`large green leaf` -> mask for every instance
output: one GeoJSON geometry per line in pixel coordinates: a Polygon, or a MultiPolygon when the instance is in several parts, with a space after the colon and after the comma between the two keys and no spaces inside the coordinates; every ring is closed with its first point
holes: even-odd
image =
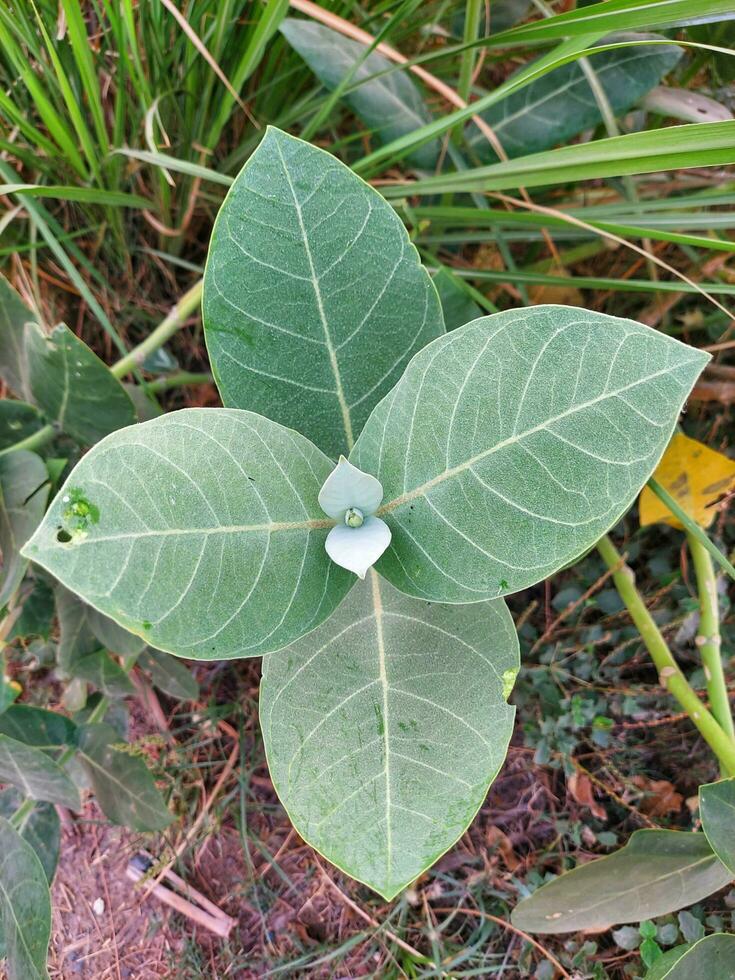
{"type": "Polygon", "coordinates": [[[0,457],[0,609],[9,601],[22,581],[28,562],[21,554],[21,548],[36,529],[42,518],[48,496],[48,474],[43,462],[35,453],[19,450],[0,457]]]}
{"type": "Polygon", "coordinates": [[[77,811],[81,809],[79,792],[61,767],[40,749],[34,748],[6,735],[0,735],[0,783],[8,783],[19,789],[29,798],[52,803],[77,811]]]}
{"type": "MultiPolygon", "coordinates": [[[[280,24],[280,30],[290,44],[306,62],[317,77],[330,91],[336,89],[358,59],[364,59],[350,80],[344,100],[367,125],[378,134],[382,142],[387,142],[412,131],[430,121],[431,117],[419,91],[406,70],[395,70],[395,64],[375,50],[365,57],[366,46],[312,20],[287,18],[280,24]]],[[[436,140],[422,146],[407,158],[417,166],[427,169],[435,168],[441,146],[436,140]]]]}
{"type": "Polygon", "coordinates": [[[627,510],[663,454],[685,399],[709,356],[632,321],[569,307],[542,306],[505,312],[482,318],[433,342],[413,359],[400,382],[375,410],[350,456],[352,463],[377,477],[384,486],[384,503],[377,513],[390,525],[393,542],[375,567],[404,592],[435,601],[468,602],[525,589],[573,561],[593,545],[627,510]]]}
{"type": "Polygon", "coordinates": [[[735,935],[719,933],[707,936],[691,944],[666,951],[645,975],[645,980],[735,980],[735,935]]]}
{"type": "MultiPolygon", "coordinates": [[[[511,158],[548,149],[602,123],[602,115],[588,78],[579,61],[574,61],[542,76],[482,113],[482,118],[490,125],[506,153],[511,158]]],[[[635,45],[630,48],[605,51],[590,57],[589,62],[614,114],[619,115],[631,108],[673,68],[681,57],[682,49],[674,45],[635,45]]],[[[491,145],[475,124],[469,124],[466,140],[483,163],[498,159],[491,145]]],[[[652,35],[622,34],[605,39],[610,43],[627,40],[642,41],[652,35]]]]}
{"type": "Polygon", "coordinates": [[[156,786],[152,776],[142,759],[119,749],[120,737],[113,727],[106,724],[83,725],[79,732],[79,752],[89,776],[100,808],[111,821],[138,831],[160,830],[169,825],[173,818],[156,786]]]}
{"type": "Polygon", "coordinates": [[[723,863],[735,878],[735,779],[727,779],[698,787],[702,828],[712,848],[723,863]]]}
{"type": "Polygon", "coordinates": [[[4,399],[0,401],[0,450],[5,449],[27,438],[39,430],[44,424],[43,418],[35,407],[24,402],[4,399]]]}
{"type": "Polygon", "coordinates": [[[260,697],[260,716],[273,783],[299,834],[335,865],[390,899],[427,868],[459,838],[475,815],[503,761],[512,730],[514,709],[506,703],[520,662],[514,626],[503,602],[453,606],[432,605],[403,595],[373,573],[355,589],[324,626],[265,661],[260,697]]]}
{"type": "Polygon", "coordinates": [[[158,648],[189,658],[210,659],[257,655],[278,649],[314,628],[329,615],[354,582],[354,577],[328,560],[323,544],[331,523],[318,506],[317,495],[333,464],[301,435],[252,413],[223,409],[187,409],[114,433],[92,449],[80,462],[52,504],[25,552],[96,608],[158,648]]]}
{"type": "Polygon", "coordinates": [[[713,852],[704,834],[662,830],[641,830],[634,833],[625,847],[611,855],[583,865],[543,886],[516,906],[511,917],[513,924],[531,933],[563,933],[581,930],[602,931],[615,924],[637,922],[669,913],[694,904],[727,884],[732,876],[713,852]]]}
{"type": "Polygon", "coordinates": [[[113,431],[135,423],[136,416],[132,401],[120,383],[96,354],[65,325],[59,324],[47,335],[37,323],[26,326],[25,347],[28,364],[29,383],[34,399],[49,418],[57,422],[61,430],[83,444],[91,444],[113,431]]]}
{"type": "MultiPolygon", "coordinates": [[[[51,803],[37,802],[25,817],[18,829],[22,837],[32,846],[42,865],[48,882],[52,883],[58,862],[60,846],[60,821],[55,807],[51,803]]],[[[0,791],[0,816],[8,820],[17,811],[23,802],[23,795],[13,787],[0,791]]],[[[4,954],[0,948],[0,958],[4,954]]]]}
{"type": "Polygon", "coordinates": [[[51,928],[51,909],[49,887],[44,869],[32,846],[4,819],[0,817],[0,920],[5,943],[7,980],[48,980],[45,964],[51,928]]]}
{"type": "Polygon", "coordinates": [[[0,274],[0,377],[15,394],[26,397],[27,391],[24,342],[25,324],[36,320],[32,311],[25,305],[16,291],[9,283],[5,277],[0,274]]]}
{"type": "Polygon", "coordinates": [[[395,384],[412,355],[444,330],[437,294],[400,220],[380,195],[331,155],[270,127],[259,147],[241,171],[219,212],[212,237],[204,284],[203,317],[210,358],[224,404],[253,410],[302,432],[330,456],[348,452],[375,404],[395,384]]]}

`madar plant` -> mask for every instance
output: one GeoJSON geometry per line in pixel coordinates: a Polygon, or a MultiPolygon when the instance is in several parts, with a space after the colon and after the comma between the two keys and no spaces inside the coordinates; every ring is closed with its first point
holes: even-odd
{"type": "MultiPolygon", "coordinates": [[[[507,703],[519,665],[518,642],[502,596],[534,585],[590,550],[630,506],[664,454],[686,397],[709,356],[638,323],[574,308],[546,306],[493,314],[446,333],[436,291],[396,214],[379,194],[326,152],[271,128],[232,186],[216,220],[205,275],[203,315],[209,354],[225,408],[182,410],[110,433],[80,459],[22,553],[105,617],[162,651],[198,660],[264,656],[260,716],[273,783],[298,832],[334,864],[390,899],[452,846],[471,821],[506,755],[515,710],[507,703]]],[[[710,858],[709,890],[729,877],[703,836],[677,835],[710,858]]]]}

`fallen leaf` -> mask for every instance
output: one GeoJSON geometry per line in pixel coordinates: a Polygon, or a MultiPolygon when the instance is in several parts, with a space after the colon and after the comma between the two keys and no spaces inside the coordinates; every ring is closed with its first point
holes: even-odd
{"type": "Polygon", "coordinates": [[[576,772],[567,780],[567,786],[568,790],[574,799],[581,805],[587,807],[596,818],[602,820],[606,820],[607,816],[605,809],[595,800],[593,793],[592,784],[589,778],[584,773],[576,772]]]}
{"type": "Polygon", "coordinates": [[[515,853],[512,843],[506,834],[498,827],[490,825],[486,828],[485,837],[485,843],[489,851],[496,851],[509,871],[513,872],[517,870],[521,862],[515,853]]]}
{"type": "MultiPolygon", "coordinates": [[[[735,461],[703,444],[680,433],[675,433],[654,475],[657,481],[701,527],[709,527],[716,515],[716,508],[711,506],[735,486],[735,461]]],[[[640,525],[645,526],[655,523],[665,523],[681,529],[682,525],[670,512],[647,485],[640,494],[639,503],[640,525]]]]}
{"type": "Polygon", "coordinates": [[[677,792],[672,783],[666,780],[651,780],[644,776],[639,775],[632,778],[631,782],[645,793],[639,807],[641,811],[651,817],[660,817],[670,813],[679,813],[684,801],[683,795],[677,792]]]}

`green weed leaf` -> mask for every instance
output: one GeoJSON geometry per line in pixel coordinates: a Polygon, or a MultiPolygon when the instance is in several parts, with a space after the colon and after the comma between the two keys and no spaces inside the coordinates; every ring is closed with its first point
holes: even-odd
{"type": "Polygon", "coordinates": [[[134,423],[136,416],[132,401],[122,386],[96,354],[65,325],[59,324],[47,335],[37,323],[26,326],[25,346],[28,363],[29,382],[34,400],[49,418],[57,423],[61,430],[83,444],[92,444],[111,432],[134,423]]]}
{"type": "Polygon", "coordinates": [[[735,877],[735,779],[728,779],[699,786],[699,797],[702,828],[712,848],[722,862],[735,877]]]}
{"type": "Polygon", "coordinates": [[[49,887],[44,869],[33,848],[4,818],[0,817],[0,917],[4,939],[8,980],[48,980],[45,964],[51,928],[51,909],[49,887]]]}
{"type": "Polygon", "coordinates": [[[0,458],[0,610],[11,599],[23,579],[28,563],[21,553],[21,548],[36,529],[42,518],[48,496],[47,471],[41,458],[31,452],[18,450],[0,458]]]}
{"type": "Polygon", "coordinates": [[[3,734],[0,738],[0,783],[8,783],[19,789],[29,798],[52,803],[77,811],[81,809],[79,792],[61,767],[43,751],[3,734]]]}
{"type": "Polygon", "coordinates": [[[79,746],[80,756],[88,773],[98,804],[109,820],[137,831],[147,831],[160,830],[169,825],[173,818],[154,782],[153,777],[142,759],[117,748],[120,738],[115,729],[106,724],[82,725],[79,734],[79,746]]]}
{"type": "Polygon", "coordinates": [[[634,833],[625,847],[611,855],[578,867],[543,886],[516,906],[511,917],[513,924],[531,933],[563,933],[581,930],[602,931],[615,924],[636,922],[643,918],[654,918],[693,904],[723,887],[729,882],[731,874],[714,854],[704,834],[662,830],[641,830],[634,833]]]}
{"type": "MultiPolygon", "coordinates": [[[[384,144],[411,132],[431,121],[431,116],[417,87],[412,80],[407,69],[397,71],[395,64],[375,50],[365,57],[366,46],[314,21],[287,17],[280,25],[280,30],[290,44],[306,62],[317,77],[330,91],[336,89],[358,59],[364,59],[353,75],[343,99],[384,144]]],[[[407,157],[417,167],[430,170],[436,166],[440,150],[440,141],[435,140],[420,147],[407,157]]]]}

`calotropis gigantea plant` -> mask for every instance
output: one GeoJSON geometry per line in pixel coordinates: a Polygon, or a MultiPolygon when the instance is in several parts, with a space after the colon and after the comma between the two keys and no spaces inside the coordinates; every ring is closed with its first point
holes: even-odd
{"type": "Polygon", "coordinates": [[[390,899],[437,859],[465,831],[504,759],[515,713],[508,700],[519,665],[518,641],[502,596],[532,586],[585,553],[624,514],[659,461],[706,355],[634,322],[574,308],[547,306],[497,313],[446,333],[436,292],[396,214],[380,195],[327,153],[271,128],[232,186],[217,218],[206,269],[202,314],[212,366],[225,408],[183,410],[117,431],[100,441],[78,464],[23,552],[84,600],[158,649],[195,659],[265,656],[259,711],[273,782],[299,833],[333,863],[390,899]]]}

